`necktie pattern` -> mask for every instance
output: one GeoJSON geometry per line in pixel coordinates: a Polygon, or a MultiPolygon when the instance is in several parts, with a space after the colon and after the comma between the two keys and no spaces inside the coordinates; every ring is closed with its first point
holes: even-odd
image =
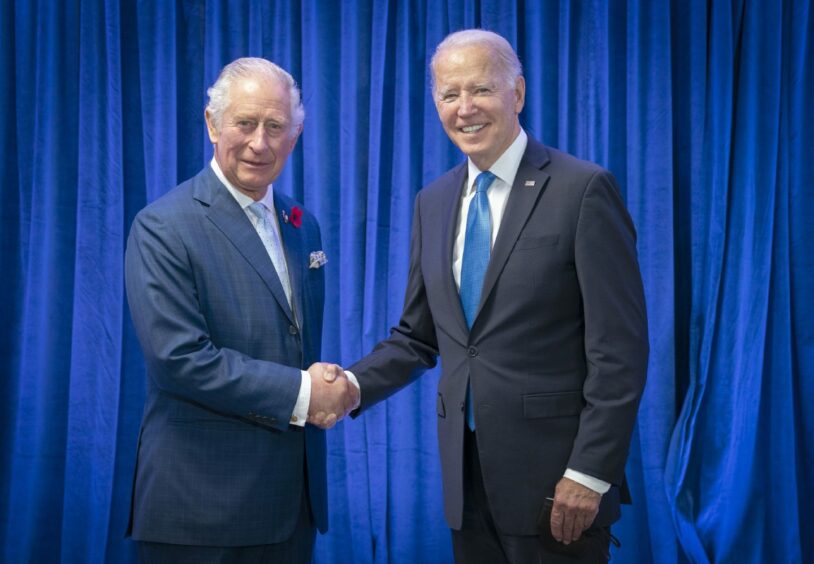
{"type": "MultiPolygon", "coordinates": [[[[475,184],[476,192],[469,206],[461,271],[460,288],[460,297],[467,324],[471,329],[479,303],[483,285],[483,281],[489,260],[491,248],[491,223],[490,208],[487,193],[488,188],[495,178],[494,174],[487,170],[478,175],[475,184]]],[[[471,431],[475,429],[474,412],[469,387],[467,390],[466,411],[467,424],[471,431]]]]}
{"type": "Polygon", "coordinates": [[[292,306],[292,293],[282,243],[275,227],[271,222],[273,218],[269,218],[268,210],[265,205],[259,202],[254,202],[249,207],[250,212],[257,218],[259,228],[258,232],[277,273],[283,288],[287,300],[290,306],[292,306]]]}

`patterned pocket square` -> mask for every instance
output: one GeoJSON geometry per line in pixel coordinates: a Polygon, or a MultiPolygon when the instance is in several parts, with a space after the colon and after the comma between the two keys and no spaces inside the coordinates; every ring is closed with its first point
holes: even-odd
{"type": "Polygon", "coordinates": [[[327,263],[327,258],[324,251],[315,251],[310,253],[309,262],[309,268],[313,269],[320,268],[327,263]]]}

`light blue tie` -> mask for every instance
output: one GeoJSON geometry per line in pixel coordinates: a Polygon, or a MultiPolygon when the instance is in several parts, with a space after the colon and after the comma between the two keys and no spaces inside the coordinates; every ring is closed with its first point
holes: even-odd
{"type": "MultiPolygon", "coordinates": [[[[467,220],[465,240],[461,271],[460,286],[460,297],[467,324],[471,328],[479,305],[485,273],[489,262],[491,243],[491,224],[490,209],[487,190],[496,176],[487,170],[478,175],[475,183],[476,192],[470,203],[467,220]]],[[[469,386],[466,401],[466,422],[470,430],[475,431],[474,411],[469,386]]]]}
{"type": "Polygon", "coordinates": [[[258,233],[268,254],[271,259],[286,296],[289,306],[292,306],[291,289],[289,277],[281,240],[277,232],[276,226],[272,225],[273,218],[269,218],[268,210],[265,205],[259,202],[254,202],[249,207],[250,212],[257,218],[259,228],[258,233]]]}

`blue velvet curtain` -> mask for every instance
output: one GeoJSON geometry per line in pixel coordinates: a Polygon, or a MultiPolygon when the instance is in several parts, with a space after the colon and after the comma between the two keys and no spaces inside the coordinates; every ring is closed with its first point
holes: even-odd
{"type": "MultiPolygon", "coordinates": [[[[802,562],[814,559],[814,252],[814,103],[814,14],[809,0],[775,0],[391,1],[253,0],[95,1],[4,0],[0,5],[0,179],[0,560],[11,562],[132,562],[133,544],[124,539],[137,434],[144,392],[144,364],[127,314],[122,273],[125,236],[135,212],[205,165],[212,153],[203,126],[204,91],[225,63],[239,56],[266,56],[290,70],[302,86],[307,113],[304,134],[276,188],[299,198],[320,220],[329,261],[323,357],[347,365],[369,351],[398,319],[406,277],[412,200],[420,187],[462,158],[443,133],[429,95],[427,63],[434,47],[449,31],[476,26],[498,31],[515,46],[525,67],[528,94],[522,122],[532,136],[610,168],[616,174],[636,225],[649,314],[652,349],[649,376],[627,470],[635,503],[626,509],[616,532],[624,544],[613,556],[617,562],[802,562]]],[[[317,541],[316,562],[451,562],[449,534],[443,521],[433,406],[437,374],[431,373],[358,420],[343,422],[329,436],[331,531],[317,541]]]]}

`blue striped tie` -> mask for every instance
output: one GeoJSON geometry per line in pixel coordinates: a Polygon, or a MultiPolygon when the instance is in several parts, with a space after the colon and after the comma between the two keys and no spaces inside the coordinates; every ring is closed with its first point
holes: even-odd
{"type": "MultiPolygon", "coordinates": [[[[460,282],[460,298],[468,327],[472,327],[480,300],[483,285],[483,281],[490,257],[491,241],[491,224],[490,209],[487,190],[496,176],[488,171],[483,171],[476,179],[476,192],[470,203],[468,214],[460,282]]],[[[474,411],[469,386],[466,401],[466,422],[470,430],[475,431],[474,411]]]]}

